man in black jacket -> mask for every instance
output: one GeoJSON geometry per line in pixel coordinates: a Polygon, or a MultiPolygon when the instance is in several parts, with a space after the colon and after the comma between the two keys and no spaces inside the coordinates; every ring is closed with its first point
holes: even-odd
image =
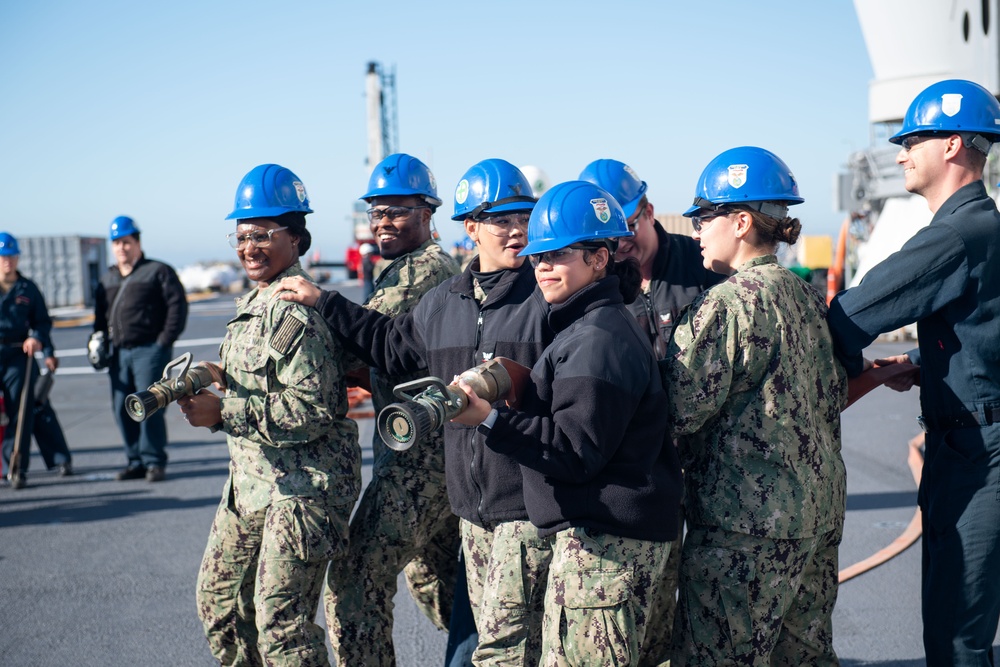
{"type": "Polygon", "coordinates": [[[184,290],[172,266],[144,257],[140,241],[140,231],[131,218],[120,216],[111,223],[110,238],[116,262],[101,279],[96,291],[94,333],[101,332],[112,345],[109,367],[114,412],[124,439],[127,467],[116,475],[118,480],[145,479],[153,483],[165,479],[167,433],[163,411],[158,411],[139,424],[126,413],[125,398],[132,393],[145,390],[161,377],[164,367],[173,358],[173,345],[185,327],[187,315],[187,304],[184,290]]]}

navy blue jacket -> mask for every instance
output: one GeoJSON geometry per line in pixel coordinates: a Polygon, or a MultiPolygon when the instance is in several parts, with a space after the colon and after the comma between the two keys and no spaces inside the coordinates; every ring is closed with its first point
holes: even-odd
{"type": "Polygon", "coordinates": [[[552,306],[549,320],[558,335],[532,369],[533,390],[527,394],[521,410],[502,408],[485,441],[491,449],[514,458],[522,465],[525,501],[530,519],[544,537],[569,527],[582,527],[603,533],[641,540],[666,541],[676,538],[678,509],[682,491],[681,470],[677,452],[667,435],[668,407],[656,359],[642,331],[623,305],[618,278],[612,275],[582,289],[564,303],[552,306]]]}
{"type": "Polygon", "coordinates": [[[861,284],[837,295],[830,306],[828,319],[838,355],[851,377],[861,373],[863,350],[880,334],[917,321],[921,383],[921,406],[924,417],[936,422],[960,413],[1000,407],[1000,214],[994,201],[987,194],[982,180],[962,187],[943,203],[928,226],[916,233],[902,248],[868,271],[861,284]]]}
{"type": "Polygon", "coordinates": [[[9,291],[0,297],[0,343],[17,347],[28,337],[36,338],[42,344],[44,357],[54,356],[51,334],[52,322],[42,295],[36,284],[19,273],[17,279],[9,291]]]}
{"type": "MultiPolygon", "coordinates": [[[[554,336],[547,321],[548,305],[536,287],[533,270],[527,261],[517,270],[509,271],[490,291],[482,306],[475,300],[472,270],[478,270],[478,258],[462,273],[428,291],[413,310],[394,318],[363,308],[334,292],[324,292],[316,305],[334,333],[343,340],[346,348],[367,363],[390,375],[402,375],[427,368],[430,375],[448,382],[462,372],[495,357],[506,357],[530,368],[554,336]]],[[[475,428],[446,421],[444,428],[446,481],[452,511],[460,517],[490,530],[498,522],[529,519],[523,502],[521,470],[515,461],[484,446],[475,428]]]]}

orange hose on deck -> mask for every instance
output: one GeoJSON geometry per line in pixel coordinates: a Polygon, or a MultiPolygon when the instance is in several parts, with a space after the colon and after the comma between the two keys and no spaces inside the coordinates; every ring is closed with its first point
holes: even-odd
{"type": "Polygon", "coordinates": [[[847,240],[851,219],[850,214],[843,222],[839,233],[833,262],[827,274],[827,292],[826,299],[828,306],[832,300],[841,289],[843,279],[847,240]]]}
{"type": "MultiPolygon", "coordinates": [[[[887,546],[869,557],[853,565],[841,570],[839,574],[839,582],[843,583],[880,565],[906,550],[919,539],[922,533],[922,515],[919,506],[909,524],[902,534],[887,546]]],[[[921,433],[909,441],[908,463],[917,486],[919,486],[923,464],[923,455],[921,449],[924,442],[924,434],[921,433]]]]}

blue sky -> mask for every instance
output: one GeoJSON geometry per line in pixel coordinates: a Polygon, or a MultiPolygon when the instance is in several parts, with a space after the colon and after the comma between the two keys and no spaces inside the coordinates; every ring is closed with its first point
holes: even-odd
{"type": "Polygon", "coordinates": [[[450,220],[455,185],[470,165],[489,156],[541,167],[553,182],[574,179],[592,159],[611,157],[627,162],[647,183],[657,212],[680,212],[689,205],[700,170],[720,151],[739,145],[760,145],[780,155],[796,174],[806,203],[794,209],[808,234],[835,234],[843,215],[833,209],[833,180],[851,152],[868,146],[867,88],[872,72],[851,1],[590,2],[341,2],[175,1],[167,3],[41,0],[3,3],[0,12],[0,185],[5,204],[0,228],[19,236],[78,234],[104,236],[115,215],[132,215],[142,230],[146,254],[182,266],[197,260],[234,258],[225,241],[236,185],[258,163],[276,162],[292,169],[305,182],[315,213],[308,218],[315,245],[326,259],[340,259],[351,238],[350,208],[366,186],[365,70],[368,60],[396,69],[400,149],[423,159],[435,173],[444,205],[434,218],[446,244],[460,238],[460,228],[450,220]]]}

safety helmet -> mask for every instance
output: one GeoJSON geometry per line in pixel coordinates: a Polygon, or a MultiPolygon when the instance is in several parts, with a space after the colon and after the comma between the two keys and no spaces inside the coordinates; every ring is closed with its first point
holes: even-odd
{"type": "Polygon", "coordinates": [[[415,195],[420,197],[436,209],[443,201],[438,197],[435,178],[430,170],[421,160],[404,153],[395,153],[383,159],[374,169],[370,177],[366,194],[362,195],[359,199],[367,201],[379,196],[406,196],[415,195]]]}
{"type": "Polygon", "coordinates": [[[762,148],[746,146],[727,150],[715,157],[702,172],[696,188],[693,206],[683,213],[689,218],[702,209],[714,209],[728,205],[744,205],[776,218],[786,217],[788,206],[803,203],[804,199],[800,196],[796,180],[788,166],[774,154],[762,148]]]}
{"type": "Polygon", "coordinates": [[[606,242],[613,250],[617,245],[617,238],[634,236],[628,229],[627,220],[621,207],[610,193],[589,181],[570,181],[555,185],[542,196],[532,211],[529,221],[527,236],[528,242],[518,256],[525,256],[559,249],[581,242],[606,242]]]}
{"type": "Polygon", "coordinates": [[[276,164],[263,164],[254,168],[243,177],[236,192],[234,210],[225,219],[273,218],[291,212],[312,213],[304,184],[291,170],[276,164]]]}
{"type": "Polygon", "coordinates": [[[133,219],[127,216],[118,216],[110,223],[109,238],[113,241],[123,237],[140,233],[140,229],[136,225],[133,219]]]}
{"type": "Polygon", "coordinates": [[[934,83],[917,95],[908,108],[904,118],[902,129],[889,140],[899,145],[905,137],[915,134],[934,132],[946,132],[970,135],[967,143],[985,153],[989,152],[989,143],[1000,140],[1000,103],[986,88],[968,80],[952,79],[934,83]],[[976,135],[981,135],[982,139],[976,141],[976,135]]]}
{"type": "Polygon", "coordinates": [[[0,256],[16,256],[20,254],[18,242],[14,236],[7,232],[0,232],[0,256]]]}
{"type": "Polygon", "coordinates": [[[620,204],[627,218],[632,216],[647,189],[647,183],[641,180],[633,169],[621,161],[611,159],[598,159],[586,166],[580,174],[579,179],[593,183],[609,192],[620,204]]]}
{"type": "Polygon", "coordinates": [[[493,214],[519,211],[526,212],[531,210],[537,201],[533,194],[531,185],[520,169],[503,159],[492,158],[478,162],[467,170],[457,185],[455,193],[455,213],[451,220],[461,221],[470,218],[476,219],[486,212],[493,214]]]}

